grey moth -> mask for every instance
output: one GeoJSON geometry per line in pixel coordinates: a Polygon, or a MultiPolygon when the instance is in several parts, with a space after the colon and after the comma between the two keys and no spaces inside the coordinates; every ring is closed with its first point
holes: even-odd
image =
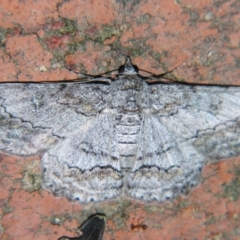
{"type": "Polygon", "coordinates": [[[0,150],[14,154],[24,155],[42,154],[42,174],[44,187],[57,195],[62,195],[81,202],[102,201],[116,198],[127,197],[147,201],[164,201],[178,196],[187,192],[201,181],[201,169],[207,162],[238,155],[240,151],[240,142],[239,137],[240,127],[240,89],[236,87],[190,85],[182,83],[166,83],[161,76],[158,80],[140,75],[128,57],[125,63],[114,77],[99,76],[86,78],[77,82],[51,83],[0,83],[0,150]]]}

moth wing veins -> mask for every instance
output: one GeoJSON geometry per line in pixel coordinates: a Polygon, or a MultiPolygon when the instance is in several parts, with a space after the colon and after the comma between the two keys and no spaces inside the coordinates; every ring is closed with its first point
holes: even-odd
{"type": "Polygon", "coordinates": [[[178,143],[174,141],[175,137],[173,133],[161,122],[161,118],[158,116],[153,114],[144,116],[142,128],[142,138],[139,142],[139,147],[134,167],[129,175],[128,184],[128,192],[131,197],[146,201],[159,201],[159,202],[171,199],[181,194],[187,193],[191,187],[196,186],[199,182],[201,178],[199,169],[201,169],[205,158],[195,150],[190,143],[186,142],[178,143]]]}
{"type": "Polygon", "coordinates": [[[210,86],[212,87],[171,84],[169,85],[156,85],[149,88],[151,94],[149,97],[152,112],[145,114],[142,129],[142,137],[139,141],[139,148],[135,164],[129,176],[128,185],[128,192],[131,197],[147,201],[164,201],[183,194],[188,193],[191,188],[199,184],[201,180],[201,170],[206,163],[228,157],[236,156],[240,154],[239,128],[240,124],[240,93],[238,87],[210,86]]]}
{"type": "Polygon", "coordinates": [[[78,129],[70,136],[49,150],[42,158],[43,174],[44,183],[45,187],[57,195],[62,195],[66,196],[72,200],[76,200],[81,202],[98,201],[106,200],[117,197],[121,192],[123,185],[122,180],[123,176],[122,176],[117,148],[116,135],[114,134],[113,117],[110,113],[100,113],[87,124],[78,129]]]}

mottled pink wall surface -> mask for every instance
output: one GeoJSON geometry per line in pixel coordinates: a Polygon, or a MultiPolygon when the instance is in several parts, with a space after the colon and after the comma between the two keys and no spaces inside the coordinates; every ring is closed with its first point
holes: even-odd
{"type": "MultiPolygon", "coordinates": [[[[131,56],[133,63],[142,69],[158,74],[172,70],[175,78],[179,81],[200,83],[240,85],[240,2],[236,0],[216,1],[205,0],[199,1],[177,1],[151,0],[114,1],[94,0],[90,1],[76,0],[69,1],[27,0],[12,1],[2,0],[0,4],[0,82],[51,81],[72,79],[77,76],[67,69],[72,68],[78,69],[81,73],[98,74],[115,69],[124,62],[126,55],[131,56]]],[[[40,155],[24,158],[9,155],[2,153],[0,159],[0,238],[4,240],[23,239],[56,239],[63,235],[76,236],[78,226],[91,214],[101,212],[107,214],[107,220],[104,240],[165,239],[239,239],[240,231],[240,158],[235,158],[206,166],[202,173],[204,182],[186,196],[164,203],[143,203],[127,200],[106,202],[83,205],[53,196],[41,187],[40,155]],[[146,224],[147,228],[131,228],[131,224],[146,224]]]]}
{"type": "Polygon", "coordinates": [[[74,77],[66,68],[73,65],[83,72],[91,74],[97,74],[111,70],[123,63],[126,55],[131,56],[133,62],[143,69],[159,74],[165,71],[174,69],[175,76],[180,80],[191,82],[199,82],[229,84],[239,84],[239,64],[240,59],[239,40],[240,17],[239,10],[239,1],[212,1],[208,0],[200,1],[108,1],[83,1],[79,0],[65,1],[33,1],[27,0],[23,1],[1,1],[0,24],[1,64],[0,81],[29,81],[67,79],[74,77]]]}

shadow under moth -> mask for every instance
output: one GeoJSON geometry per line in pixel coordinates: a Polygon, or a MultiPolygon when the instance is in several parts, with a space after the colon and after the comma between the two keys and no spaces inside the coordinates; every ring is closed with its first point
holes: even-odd
{"type": "Polygon", "coordinates": [[[42,153],[42,168],[43,186],[55,194],[64,196],[81,202],[102,201],[118,197],[128,197],[148,201],[164,201],[186,193],[201,181],[201,169],[207,161],[214,161],[240,154],[240,87],[190,85],[181,83],[166,83],[162,77],[157,80],[140,75],[136,67],[132,65],[129,57],[121,68],[115,77],[88,77],[78,82],[50,83],[0,83],[0,151],[24,156],[42,153]]]}

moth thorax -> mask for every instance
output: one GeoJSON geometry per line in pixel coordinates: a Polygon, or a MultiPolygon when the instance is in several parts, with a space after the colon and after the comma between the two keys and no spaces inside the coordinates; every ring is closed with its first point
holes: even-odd
{"type": "Polygon", "coordinates": [[[124,76],[123,78],[123,76],[118,79],[118,83],[117,88],[120,90],[124,90],[122,91],[129,90],[134,90],[139,91],[143,90],[143,83],[142,79],[137,76],[133,76],[129,77],[130,76],[124,76]]]}

